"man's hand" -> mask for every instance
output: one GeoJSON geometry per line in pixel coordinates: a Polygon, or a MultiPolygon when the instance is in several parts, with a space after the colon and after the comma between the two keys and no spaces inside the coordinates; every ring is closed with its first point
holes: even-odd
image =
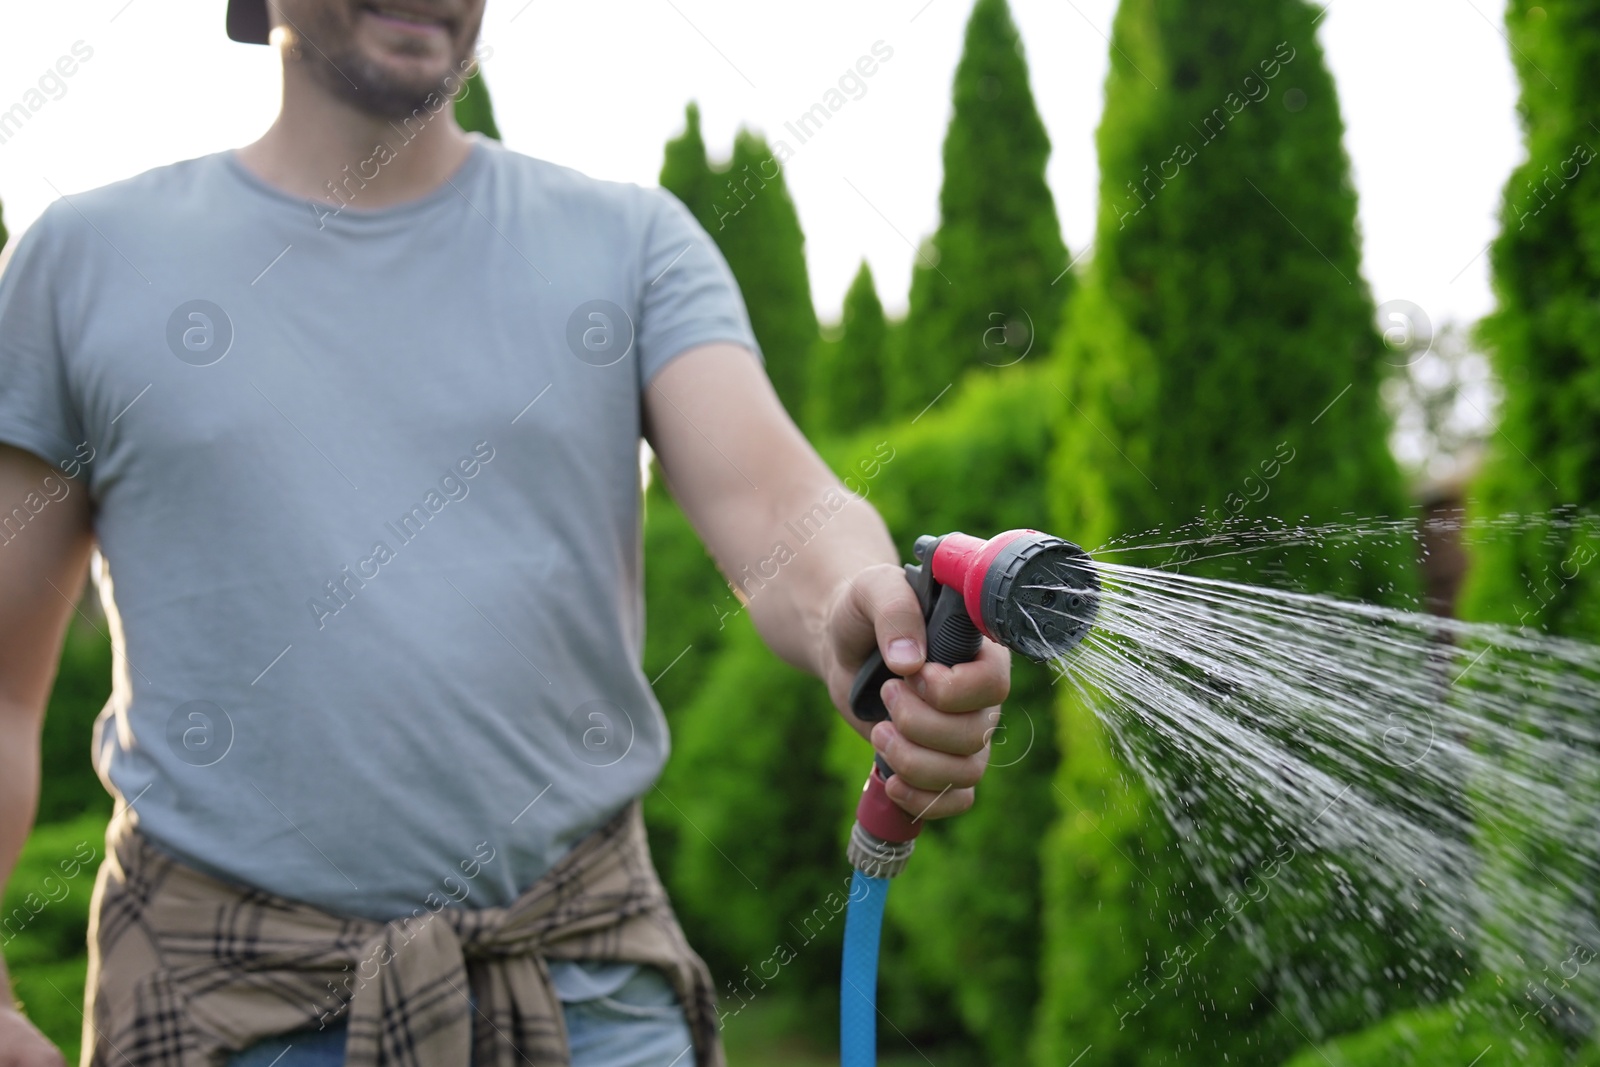
{"type": "Polygon", "coordinates": [[[899,566],[881,564],[866,568],[840,585],[827,617],[826,638],[832,650],[826,677],[830,694],[846,720],[874,746],[896,773],[886,782],[889,797],[910,814],[926,819],[944,818],[972,807],[975,787],[988,765],[990,738],[999,722],[1000,704],[1009,692],[1010,652],[985,638],[976,660],[952,667],[925,661],[926,631],[917,599],[899,566]],[[903,677],[883,684],[882,694],[891,721],[866,725],[849,708],[849,691],[857,671],[876,646],[892,671],[903,677]]]}
{"type": "Polygon", "coordinates": [[[61,1052],[52,1044],[20,1013],[9,1007],[0,1007],[0,1067],[67,1067],[67,1063],[61,1052]]]}

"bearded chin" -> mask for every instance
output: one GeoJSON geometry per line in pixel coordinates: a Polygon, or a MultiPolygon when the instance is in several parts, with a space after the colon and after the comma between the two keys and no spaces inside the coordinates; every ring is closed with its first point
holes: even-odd
{"type": "Polygon", "coordinates": [[[407,79],[366,60],[361,54],[352,50],[344,55],[324,56],[313,52],[307,58],[317,78],[325,88],[350,105],[374,117],[391,120],[402,119],[426,108],[431,97],[436,109],[440,99],[448,95],[444,84],[456,71],[436,79],[407,79]]]}

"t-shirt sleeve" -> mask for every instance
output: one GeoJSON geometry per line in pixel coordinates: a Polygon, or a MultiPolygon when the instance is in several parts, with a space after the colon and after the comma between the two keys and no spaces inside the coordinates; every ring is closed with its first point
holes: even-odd
{"type": "Polygon", "coordinates": [[[48,211],[19,239],[0,275],[0,442],[35,454],[54,466],[70,458],[83,438],[83,430],[68,388],[55,295],[59,257],[54,254],[53,221],[48,211]]]}
{"type": "Polygon", "coordinates": [[[676,356],[695,346],[720,341],[742,345],[762,359],[737,282],[715,242],[679,199],[664,189],[646,190],[653,209],[641,260],[638,337],[641,383],[647,386],[656,374],[676,356]]]}

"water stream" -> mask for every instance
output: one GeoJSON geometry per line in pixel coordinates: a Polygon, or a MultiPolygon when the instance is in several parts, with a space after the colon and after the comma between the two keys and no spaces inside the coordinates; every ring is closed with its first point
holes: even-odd
{"type": "MultiPolygon", "coordinates": [[[[1102,587],[1094,627],[1083,643],[1056,663],[1060,678],[1106,727],[1117,752],[1170,822],[1188,864],[1228,906],[1220,921],[1253,950],[1299,1024],[1315,1033],[1321,1004],[1336,996],[1366,997],[1377,1011],[1380,991],[1403,983],[1440,999],[1490,985],[1510,1011],[1585,1030],[1600,1006],[1600,715],[1600,647],[1539,633],[1179,571],[1170,562],[1258,557],[1280,547],[1417,536],[1413,522],[1376,522],[1324,527],[1237,528],[1200,537],[1148,535],[1097,551],[1092,567],[1102,587]]],[[[1530,521],[1511,518],[1481,525],[1477,535],[1526,533],[1530,521]]],[[[1172,919],[1189,940],[1214,918],[1182,911],[1172,919]]],[[[1540,517],[1552,536],[1569,536],[1575,519],[1540,517]]]]}

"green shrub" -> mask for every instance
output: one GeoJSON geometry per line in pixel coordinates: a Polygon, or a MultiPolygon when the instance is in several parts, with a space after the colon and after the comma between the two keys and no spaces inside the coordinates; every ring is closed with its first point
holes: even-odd
{"type": "Polygon", "coordinates": [[[69,626],[41,734],[42,775],[40,800],[36,823],[53,823],[90,812],[109,818],[112,801],[95,772],[91,749],[93,725],[111,690],[112,651],[103,621],[96,628],[79,618],[69,626]]]}
{"type": "Polygon", "coordinates": [[[822,767],[832,707],[821,682],[782,663],[762,643],[744,611],[728,621],[725,647],[707,671],[693,699],[677,713],[673,726],[673,753],[658,786],[645,800],[656,823],[673,822],[673,857],[662,867],[676,910],[690,940],[712,968],[723,1013],[737,1012],[748,1001],[787,994],[807,1002],[812,1019],[827,1020],[836,1001],[840,938],[844,924],[838,903],[848,891],[838,828],[844,796],[822,767]]]}
{"type": "Polygon", "coordinates": [[[1434,1067],[1439,1064],[1470,1064],[1474,1067],[1575,1067],[1600,1062],[1594,1050],[1569,1058],[1559,1041],[1536,1025],[1520,1028],[1516,1019],[1499,1019],[1482,1013],[1478,1004],[1453,1004],[1397,1014],[1368,1030],[1303,1051],[1284,1067],[1434,1067]]]}
{"type": "Polygon", "coordinates": [[[477,69],[466,79],[462,93],[454,100],[454,113],[457,121],[463,130],[470,132],[478,132],[498,141],[502,138],[495,121],[492,104],[481,69],[477,69]]]}
{"type": "MultiPolygon", "coordinates": [[[[687,106],[685,132],[665,145],[660,184],[682,201],[714,238],[739,284],[769,377],[790,413],[801,415],[809,358],[820,340],[804,260],[804,238],[779,165],[759,137],[742,131],[736,139],[732,160],[713,169],[701,136],[698,106],[687,106]]],[[[684,514],[672,500],[657,463],[647,495],[644,529],[646,632],[644,667],[671,724],[696,699],[727,635],[728,621],[740,613],[740,606],[684,514]]],[[[683,844],[684,821],[659,801],[645,806],[658,868],[669,887],[677,884],[672,872],[683,844]]]]}
{"type": "MultiPolygon", "coordinates": [[[[697,698],[742,609],[685,515],[667,493],[657,465],[645,503],[644,541],[646,618],[643,667],[667,719],[676,745],[680,718],[697,698]]],[[[679,814],[650,793],[643,808],[656,866],[668,888],[677,884],[672,871],[679,852],[680,831],[689,831],[679,814]]]]}
{"type": "Polygon", "coordinates": [[[0,905],[0,944],[11,975],[14,993],[35,1025],[63,1049],[70,1063],[76,1061],[83,1022],[82,1013],[87,956],[87,931],[89,904],[99,863],[104,854],[105,816],[90,812],[69,821],[37,827],[25,845],[0,905]]]}

